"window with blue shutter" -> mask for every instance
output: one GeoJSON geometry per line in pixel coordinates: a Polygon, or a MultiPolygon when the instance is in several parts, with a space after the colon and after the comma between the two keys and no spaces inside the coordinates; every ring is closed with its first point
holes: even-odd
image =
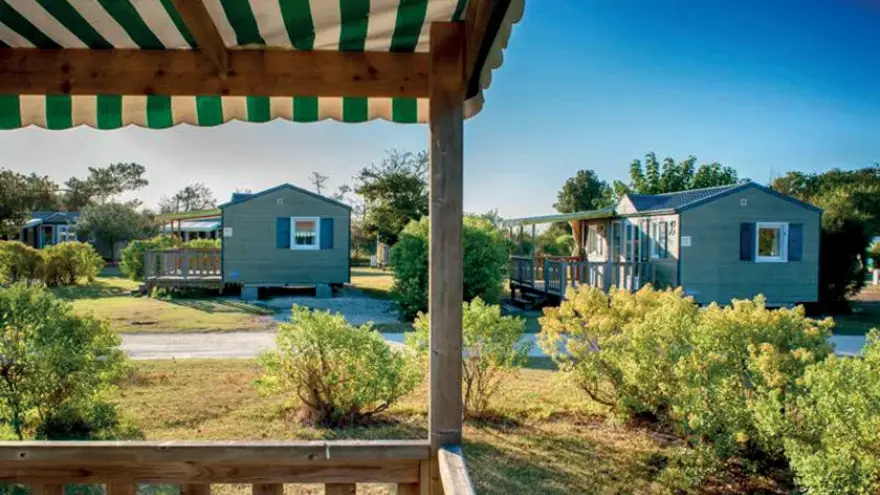
{"type": "Polygon", "coordinates": [[[320,249],[333,249],[334,233],[334,218],[330,217],[322,217],[320,220],[320,249]]]}
{"type": "Polygon", "coordinates": [[[801,261],[803,254],[803,224],[789,224],[789,235],[788,258],[789,261],[801,261]]]}
{"type": "Polygon", "coordinates": [[[740,230],[740,260],[747,261],[754,261],[755,251],[755,223],[742,223],[740,230]]]}
{"type": "Polygon", "coordinates": [[[291,217],[276,217],[276,248],[281,249],[290,249],[291,229],[291,217]]]}

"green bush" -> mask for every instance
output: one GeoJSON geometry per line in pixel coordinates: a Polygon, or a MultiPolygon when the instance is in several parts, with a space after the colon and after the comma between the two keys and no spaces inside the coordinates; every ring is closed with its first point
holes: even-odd
{"type": "Polygon", "coordinates": [[[681,459],[672,478],[695,480],[731,458],[747,459],[754,467],[783,458],[784,439],[797,433],[789,418],[798,413],[798,400],[804,393],[805,369],[827,358],[832,351],[828,341],[832,320],[818,322],[805,317],[803,308],[770,310],[760,295],[752,301],[735,301],[725,308],[714,304],[701,310],[679,290],[657,291],[647,286],[636,293],[614,290],[608,296],[594,288],[573,289],[559,308],[546,308],[539,342],[567,375],[595,401],[610,406],[613,411],[626,417],[641,416],[659,421],[665,428],[678,434],[691,448],[691,459],[681,459]]]}
{"type": "MultiPolygon", "coordinates": [[[[474,217],[465,217],[463,227],[463,264],[464,278],[463,283],[464,301],[471,301],[478,296],[488,303],[496,303],[500,299],[503,282],[507,275],[508,261],[510,244],[504,237],[503,233],[495,228],[487,220],[474,217]]],[[[412,221],[401,233],[398,241],[391,250],[394,282],[392,289],[392,293],[402,317],[407,320],[411,320],[421,311],[427,311],[428,285],[428,239],[429,225],[427,217],[417,221],[412,221]]]]}
{"type": "Polygon", "coordinates": [[[796,413],[789,414],[791,433],[785,441],[785,450],[800,484],[811,495],[866,495],[880,493],[880,334],[875,329],[869,336],[861,358],[840,358],[833,356],[822,362],[809,367],[804,376],[804,392],[798,400],[796,413]]]}
{"type": "MultiPolygon", "coordinates": [[[[463,303],[463,354],[462,368],[464,413],[466,417],[481,417],[485,415],[491,397],[498,391],[503,378],[516,371],[527,361],[531,343],[521,342],[526,322],[518,317],[501,315],[500,306],[487,304],[477,297],[470,303],[463,303]]],[[[426,363],[429,349],[429,316],[421,312],[416,319],[414,326],[416,331],[406,336],[407,344],[419,354],[426,363]]]]}
{"type": "Polygon", "coordinates": [[[221,239],[196,238],[198,239],[192,239],[182,244],[186,248],[199,249],[219,249],[221,246],[221,239]]]}
{"type": "Polygon", "coordinates": [[[43,288],[18,284],[7,289],[0,289],[0,328],[4,332],[0,344],[0,353],[3,357],[0,367],[0,424],[8,424],[18,439],[37,437],[52,438],[67,425],[76,424],[77,436],[81,438],[108,438],[108,431],[118,426],[109,412],[112,408],[106,400],[116,381],[126,373],[126,357],[119,348],[120,338],[110,330],[108,323],[89,316],[76,315],[70,305],[55,298],[43,288]]]}
{"type": "Polygon", "coordinates": [[[75,285],[82,279],[86,279],[91,283],[100,272],[104,265],[104,261],[90,244],[76,241],[58,243],[41,249],[43,260],[42,274],[44,283],[49,287],[75,285]]]}
{"type": "Polygon", "coordinates": [[[18,241],[0,241],[0,284],[6,285],[21,282],[30,283],[39,279],[42,277],[42,272],[43,260],[39,251],[18,241]]]}
{"type": "Polygon", "coordinates": [[[667,419],[677,386],[676,363],[690,352],[690,343],[699,311],[696,305],[679,290],[657,291],[647,287],[635,293],[616,289],[607,294],[599,289],[585,286],[568,292],[568,297],[559,308],[546,308],[540,322],[542,330],[538,338],[539,343],[576,385],[595,401],[610,407],[614,412],[627,416],[646,416],[667,419]]]}
{"type": "Polygon", "coordinates": [[[136,240],[129,242],[121,252],[120,271],[131,280],[142,280],[144,273],[144,255],[145,251],[181,247],[181,241],[177,236],[161,235],[145,240],[136,240]]]}
{"type": "Polygon", "coordinates": [[[731,306],[722,307],[714,304],[701,311],[692,338],[693,350],[677,364],[676,373],[678,378],[674,415],[678,427],[692,445],[706,444],[714,448],[718,457],[725,458],[742,455],[759,460],[781,457],[783,447],[782,438],[792,433],[786,426],[786,416],[794,410],[797,399],[803,392],[803,376],[807,367],[828,357],[833,349],[828,342],[833,324],[830,319],[818,322],[805,317],[803,308],[770,310],[766,308],[762,295],[751,301],[733,301],[731,306]]]}
{"type": "Polygon", "coordinates": [[[380,334],[369,325],[352,326],[341,315],[315,311],[293,305],[291,322],[280,325],[276,338],[277,350],[266,353],[260,359],[264,371],[256,383],[259,390],[268,394],[294,394],[300,403],[299,417],[310,424],[334,427],[363,423],[414,389],[419,382],[421,375],[413,357],[390,349],[380,334]]]}

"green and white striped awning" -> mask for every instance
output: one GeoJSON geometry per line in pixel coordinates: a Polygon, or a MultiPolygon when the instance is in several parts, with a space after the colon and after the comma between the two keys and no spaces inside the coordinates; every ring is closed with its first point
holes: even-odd
{"type": "MultiPolygon", "coordinates": [[[[233,120],[265,122],[276,118],[306,123],[328,119],[357,123],[378,118],[399,123],[422,123],[427,121],[428,100],[413,98],[385,98],[305,96],[275,97],[260,96],[64,95],[32,95],[0,94],[0,130],[34,126],[50,129],[64,129],[81,125],[102,129],[113,129],[130,125],[152,128],[165,128],[183,123],[209,127],[233,120]]],[[[428,28],[432,22],[462,20],[468,0],[204,0],[205,6],[228,49],[271,48],[294,50],[428,52],[428,28]]],[[[49,49],[80,48],[103,50],[118,48],[153,50],[197,48],[196,43],[171,0],[0,0],[0,48],[28,48],[49,49]]],[[[475,115],[482,107],[482,90],[489,86],[491,71],[501,65],[501,54],[509,38],[511,27],[522,15],[524,0],[504,1],[503,20],[492,34],[493,44],[480,71],[480,87],[465,103],[465,117],[475,115]]]]}

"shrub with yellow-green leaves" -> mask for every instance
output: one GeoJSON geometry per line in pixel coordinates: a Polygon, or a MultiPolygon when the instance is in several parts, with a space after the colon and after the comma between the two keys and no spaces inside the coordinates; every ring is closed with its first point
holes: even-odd
{"type": "Polygon", "coordinates": [[[822,362],[809,367],[803,377],[803,391],[797,399],[796,411],[788,416],[788,430],[785,437],[785,451],[800,484],[810,495],[866,495],[880,493],[880,332],[872,330],[860,358],[832,356],[822,362]]]}
{"type": "Polygon", "coordinates": [[[698,307],[679,290],[656,291],[648,287],[634,293],[613,288],[608,295],[590,286],[568,292],[568,298],[559,308],[546,308],[540,321],[542,329],[538,339],[542,348],[579,387],[593,400],[610,407],[618,413],[664,418],[669,414],[672,397],[677,388],[676,364],[690,353],[692,336],[698,317],[698,307]]]}
{"type": "Polygon", "coordinates": [[[782,458],[786,439],[795,434],[799,426],[791,420],[800,414],[799,402],[806,392],[805,370],[825,360],[832,352],[828,340],[833,321],[816,321],[806,317],[803,309],[769,309],[760,295],[753,300],[735,301],[729,306],[712,305],[701,309],[680,290],[657,291],[648,286],[634,293],[614,289],[607,295],[594,288],[573,289],[559,308],[547,308],[541,322],[540,343],[573,381],[596,402],[608,405],[616,414],[654,418],[683,438],[692,448],[691,458],[681,461],[682,470],[698,476],[684,476],[695,481],[721,462],[734,457],[757,461],[782,458]]]}
{"type": "MultiPolygon", "coordinates": [[[[462,333],[463,343],[462,374],[464,416],[478,418],[486,415],[491,397],[496,394],[505,378],[516,372],[527,361],[531,343],[522,341],[526,321],[521,318],[513,316],[502,316],[500,306],[488,304],[478,297],[469,303],[463,303],[462,333]]],[[[420,312],[414,323],[415,332],[407,335],[406,343],[427,361],[429,349],[429,315],[420,312]]]]}

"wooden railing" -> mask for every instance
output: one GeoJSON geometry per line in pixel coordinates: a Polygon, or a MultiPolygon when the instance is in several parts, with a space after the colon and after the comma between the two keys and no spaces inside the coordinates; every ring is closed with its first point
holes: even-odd
{"type": "MultiPolygon", "coordinates": [[[[65,484],[105,484],[107,495],[131,495],[136,493],[136,484],[179,484],[182,494],[209,495],[211,484],[251,483],[253,495],[282,495],[284,483],[324,484],[326,494],[354,494],[358,483],[395,483],[399,494],[420,494],[430,481],[430,446],[428,441],[315,441],[267,443],[219,442],[0,442],[0,483],[28,484],[33,486],[35,494],[61,495],[65,484]]],[[[438,459],[445,494],[474,493],[459,448],[441,449],[438,459]]]]}
{"type": "Polygon", "coordinates": [[[548,257],[541,259],[540,269],[535,271],[536,280],[543,281],[544,292],[557,296],[564,296],[566,288],[587,285],[607,291],[612,287],[616,287],[634,291],[649,283],[654,283],[654,266],[648,261],[635,262],[589,261],[573,258],[563,257],[555,258],[548,257]]]}
{"type": "Polygon", "coordinates": [[[161,278],[177,278],[181,279],[219,277],[221,276],[221,254],[219,249],[213,248],[188,248],[184,249],[172,249],[149,251],[144,252],[144,281],[161,278]]]}
{"type": "Polygon", "coordinates": [[[524,285],[533,286],[535,279],[535,261],[533,258],[526,256],[510,256],[510,280],[524,285]]]}

